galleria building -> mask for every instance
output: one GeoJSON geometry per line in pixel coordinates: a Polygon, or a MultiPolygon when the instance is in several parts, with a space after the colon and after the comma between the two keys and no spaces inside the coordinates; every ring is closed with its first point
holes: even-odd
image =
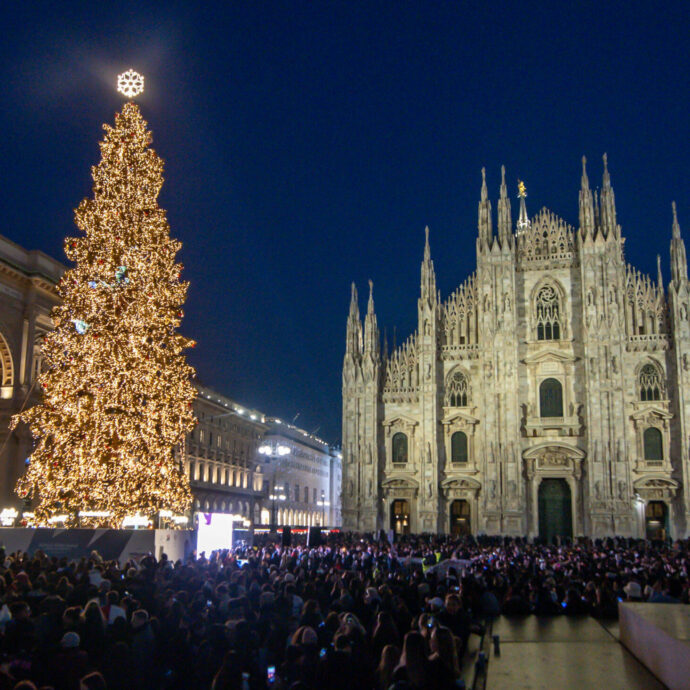
{"type": "Polygon", "coordinates": [[[422,262],[417,331],[390,354],[382,347],[371,292],[362,326],[354,284],[348,320],[343,375],[343,454],[342,513],[344,529],[524,535],[533,537],[614,535],[682,538],[690,534],[690,294],[685,247],[673,206],[670,284],[665,292],[660,267],[656,281],[627,264],[605,156],[601,193],[592,193],[583,163],[577,230],[545,208],[530,220],[521,188],[518,224],[514,227],[503,173],[495,234],[485,180],[479,204],[476,271],[444,301],[437,290],[428,234],[422,262]]]}

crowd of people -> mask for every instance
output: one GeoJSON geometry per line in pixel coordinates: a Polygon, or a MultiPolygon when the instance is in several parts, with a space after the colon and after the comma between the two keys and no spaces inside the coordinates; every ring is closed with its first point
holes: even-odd
{"type": "Polygon", "coordinates": [[[0,690],[182,689],[241,690],[391,689],[461,688],[471,635],[482,636],[497,615],[586,615],[615,618],[619,600],[689,603],[690,542],[660,543],[614,539],[547,545],[512,539],[430,536],[405,536],[392,545],[371,535],[333,534],[319,547],[270,543],[199,555],[184,562],[146,556],[138,562],[104,561],[96,552],[75,562],[42,554],[0,553],[0,690]]]}

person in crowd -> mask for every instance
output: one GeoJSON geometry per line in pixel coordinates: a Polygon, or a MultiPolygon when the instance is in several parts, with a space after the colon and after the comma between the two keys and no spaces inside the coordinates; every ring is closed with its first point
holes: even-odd
{"type": "Polygon", "coordinates": [[[483,634],[497,615],[586,615],[616,618],[620,601],[689,602],[690,541],[654,542],[616,538],[547,545],[514,538],[407,535],[393,543],[364,534],[334,533],[317,549],[298,543],[288,547],[266,541],[175,562],[150,556],[122,563],[103,559],[96,552],[75,561],[38,552],[0,555],[0,653],[5,662],[0,670],[0,690],[11,689],[19,682],[57,690],[89,688],[164,690],[242,688],[253,690],[285,690],[291,687],[313,690],[377,690],[394,685],[420,689],[454,687],[469,664],[468,640],[472,634],[483,634]]]}
{"type": "Polygon", "coordinates": [[[399,648],[391,643],[384,646],[380,655],[380,660],[376,670],[376,678],[378,685],[378,690],[388,690],[392,682],[394,672],[400,661],[401,652],[399,648]]]}

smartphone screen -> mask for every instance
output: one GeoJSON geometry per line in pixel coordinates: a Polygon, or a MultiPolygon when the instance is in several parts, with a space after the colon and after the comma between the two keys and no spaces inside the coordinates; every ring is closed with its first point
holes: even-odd
{"type": "Polygon", "coordinates": [[[267,669],[267,682],[268,684],[272,684],[275,680],[275,666],[269,666],[267,669]]]}

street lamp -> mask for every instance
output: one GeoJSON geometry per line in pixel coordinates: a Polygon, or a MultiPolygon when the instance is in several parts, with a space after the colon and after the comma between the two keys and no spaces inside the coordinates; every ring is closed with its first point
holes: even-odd
{"type": "MultiPolygon", "coordinates": [[[[284,487],[276,485],[277,466],[274,466],[272,481],[273,485],[273,491],[269,496],[271,503],[271,523],[270,528],[272,532],[276,531],[277,523],[276,525],[275,504],[276,501],[285,501],[287,497],[284,492],[284,487]]],[[[277,458],[284,457],[290,454],[290,447],[279,443],[264,443],[257,449],[259,454],[272,458],[277,458]]]]}
{"type": "Polygon", "coordinates": [[[325,508],[331,504],[325,500],[325,495],[323,489],[321,492],[321,500],[317,501],[317,505],[322,508],[322,521],[321,526],[325,528],[325,508]]]}
{"type": "Polygon", "coordinates": [[[286,501],[286,496],[284,493],[284,487],[280,486],[276,486],[274,483],[273,493],[271,493],[269,497],[271,501],[271,525],[270,527],[271,531],[276,531],[276,520],[275,505],[276,501],[286,501]]]}

